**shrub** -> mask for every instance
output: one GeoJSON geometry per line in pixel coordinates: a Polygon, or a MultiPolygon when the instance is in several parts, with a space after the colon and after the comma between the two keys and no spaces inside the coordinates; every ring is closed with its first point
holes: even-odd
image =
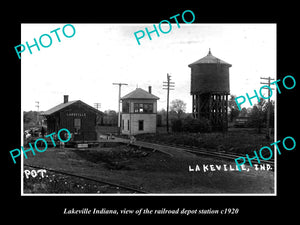
{"type": "Polygon", "coordinates": [[[173,119],[171,122],[171,127],[173,132],[180,132],[184,131],[181,129],[183,128],[182,119],[173,119]]]}
{"type": "Polygon", "coordinates": [[[175,132],[183,132],[181,131],[193,133],[202,132],[210,132],[212,131],[212,127],[211,124],[209,120],[205,118],[197,119],[190,117],[188,117],[184,119],[176,119],[172,120],[172,131],[175,132]]]}

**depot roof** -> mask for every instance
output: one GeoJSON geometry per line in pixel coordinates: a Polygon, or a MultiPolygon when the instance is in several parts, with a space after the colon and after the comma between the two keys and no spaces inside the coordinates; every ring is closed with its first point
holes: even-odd
{"type": "Polygon", "coordinates": [[[152,99],[156,100],[160,99],[156,96],[140,88],[136,88],[135,90],[122,97],[121,100],[128,99],[152,99]]]}
{"type": "Polygon", "coordinates": [[[66,108],[67,107],[76,103],[83,105],[90,110],[91,110],[96,113],[102,114],[102,112],[92,107],[85,103],[80,100],[76,100],[72,101],[69,101],[65,103],[62,103],[42,113],[42,115],[47,116],[59,111],[66,108]]]}

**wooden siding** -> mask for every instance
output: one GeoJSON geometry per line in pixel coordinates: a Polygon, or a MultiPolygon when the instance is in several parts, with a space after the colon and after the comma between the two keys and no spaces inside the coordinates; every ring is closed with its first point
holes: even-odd
{"type": "Polygon", "coordinates": [[[64,128],[68,129],[71,133],[74,141],[82,141],[97,140],[96,125],[97,114],[84,105],[79,102],[71,105],[50,116],[47,117],[47,129],[48,133],[51,132],[57,132],[61,129],[64,128]],[[76,132],[74,121],[75,117],[81,119],[81,125],[80,129],[76,132]]]}
{"type": "Polygon", "coordinates": [[[145,133],[156,133],[157,118],[156,114],[151,114],[138,113],[134,114],[123,114],[122,117],[122,122],[124,119],[124,129],[122,129],[122,133],[125,134],[129,135],[133,135],[145,133]],[[144,121],[143,130],[139,130],[139,122],[140,120],[144,121]],[[128,120],[130,121],[129,124],[129,131],[127,126],[128,120]]]}

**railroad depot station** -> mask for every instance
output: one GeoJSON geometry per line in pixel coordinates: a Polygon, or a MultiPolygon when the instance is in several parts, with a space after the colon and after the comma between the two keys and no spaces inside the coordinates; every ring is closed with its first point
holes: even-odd
{"type": "MultiPolygon", "coordinates": [[[[210,131],[187,131],[183,130],[170,132],[160,125],[157,105],[162,96],[155,95],[158,91],[151,86],[130,90],[121,96],[119,90],[119,115],[114,111],[113,118],[114,123],[105,123],[110,120],[108,111],[104,113],[80,100],[69,100],[69,95],[64,95],[58,104],[41,114],[47,127],[47,134],[56,133],[61,129],[67,129],[71,134],[71,139],[65,144],[52,147],[34,157],[28,157],[24,163],[26,169],[42,167],[49,169],[49,179],[44,179],[38,183],[33,179],[24,180],[24,193],[103,193],[146,194],[150,193],[161,194],[201,193],[234,194],[251,194],[264,193],[272,195],[275,193],[274,178],[276,167],[273,160],[257,162],[257,168],[245,163],[243,171],[238,171],[235,160],[239,156],[244,156],[260,146],[265,146],[270,143],[264,136],[247,127],[243,128],[228,129],[228,97],[230,93],[229,80],[229,69],[232,65],[214,56],[209,49],[207,55],[187,66],[191,69],[191,74],[185,74],[191,79],[190,91],[192,106],[192,113],[187,115],[188,121],[198,122],[202,119],[210,125],[210,131]]],[[[243,127],[247,121],[247,117],[239,119],[239,126],[243,127]]],[[[198,127],[206,124],[200,122],[198,127]]],[[[190,128],[192,123],[186,123],[190,128]]],[[[34,143],[32,138],[29,142],[34,143]]]]}
{"type": "MultiPolygon", "coordinates": [[[[80,100],[68,101],[69,95],[64,95],[63,103],[60,104],[42,113],[42,116],[46,119],[47,127],[47,132],[48,134],[59,131],[60,129],[65,128],[69,130],[72,135],[71,142],[94,142],[99,139],[99,135],[96,130],[97,125],[97,121],[102,121],[103,113],[80,100]]],[[[129,93],[121,98],[122,102],[122,120],[121,133],[127,135],[133,135],[145,133],[156,133],[157,115],[157,101],[159,98],[151,93],[151,88],[149,85],[149,92],[139,88],[129,93]]]]}
{"type": "MultiPolygon", "coordinates": [[[[191,91],[193,107],[192,111],[194,118],[208,118],[212,125],[214,130],[221,131],[227,130],[228,126],[227,116],[228,100],[228,95],[230,94],[229,83],[229,69],[232,65],[212,55],[209,49],[208,55],[188,65],[191,69],[191,91]]],[[[79,142],[94,141],[98,140],[99,136],[96,131],[97,122],[103,117],[103,113],[80,100],[68,101],[69,95],[64,95],[64,99],[62,103],[46,111],[42,115],[46,119],[47,127],[47,133],[56,132],[64,127],[72,133],[72,141],[79,142]]],[[[122,109],[120,123],[120,133],[128,136],[146,133],[156,133],[157,121],[157,102],[160,98],[152,93],[152,88],[150,85],[147,91],[141,88],[137,88],[124,96],[120,99],[122,105],[122,109]]]]}
{"type": "Polygon", "coordinates": [[[93,141],[97,140],[97,135],[96,128],[97,118],[102,116],[103,114],[102,112],[92,107],[85,103],[80,100],[70,101],[68,100],[69,96],[64,94],[64,98],[62,103],[46,111],[41,115],[46,118],[47,128],[47,133],[49,134],[54,132],[58,132],[60,129],[65,128],[69,130],[72,135],[72,141],[78,142],[83,141],[93,141]]]}

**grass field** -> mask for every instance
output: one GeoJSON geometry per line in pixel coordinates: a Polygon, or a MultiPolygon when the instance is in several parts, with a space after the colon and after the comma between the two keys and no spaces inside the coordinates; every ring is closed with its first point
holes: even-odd
{"type": "MultiPolygon", "coordinates": [[[[206,149],[207,150],[211,149],[213,150],[227,152],[246,154],[250,154],[255,150],[259,150],[263,146],[268,146],[275,141],[271,141],[275,138],[272,136],[270,140],[266,139],[266,133],[264,129],[262,129],[262,133],[257,133],[256,129],[252,128],[229,128],[228,132],[224,133],[220,132],[202,133],[174,133],[170,132],[169,135],[166,131],[166,127],[157,127],[157,134],[144,134],[135,136],[137,140],[165,144],[172,144],[192,146],[206,149]]],[[[111,133],[117,134],[117,127],[101,126],[97,128],[97,132],[102,134],[111,133]]]]}
{"type": "Polygon", "coordinates": [[[205,133],[172,133],[168,134],[165,132],[154,134],[148,134],[140,135],[136,136],[137,140],[152,142],[170,144],[174,144],[192,146],[206,149],[207,150],[211,149],[219,151],[245,154],[246,153],[251,153],[255,150],[259,150],[263,146],[268,146],[273,143],[272,138],[268,141],[265,137],[265,133],[258,134],[255,129],[247,128],[231,128],[228,132],[224,133],[219,132],[205,133]]]}

